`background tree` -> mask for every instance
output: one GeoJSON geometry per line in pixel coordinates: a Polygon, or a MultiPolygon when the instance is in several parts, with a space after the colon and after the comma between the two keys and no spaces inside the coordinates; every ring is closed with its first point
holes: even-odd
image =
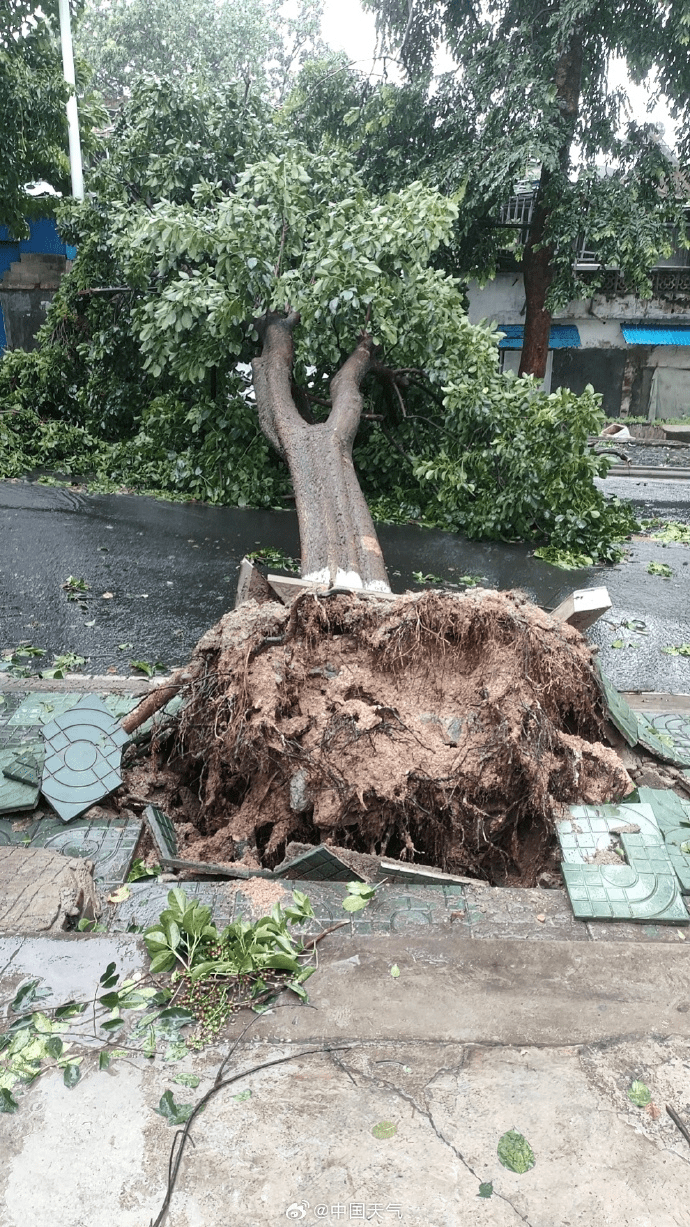
{"type": "Polygon", "coordinates": [[[77,29],[77,47],[92,70],[94,83],[112,108],[130,93],[135,79],[150,73],[162,79],[195,77],[212,85],[243,81],[259,89],[270,88],[281,98],[292,77],[306,59],[321,49],[320,32],[322,0],[299,0],[295,15],[283,16],[276,0],[149,0],[99,0],[87,6],[77,29]]]}
{"type": "Polygon", "coordinates": [[[531,167],[537,166],[538,186],[526,243],[513,245],[524,274],[526,309],[521,371],[544,377],[552,310],[577,292],[577,278],[572,268],[577,240],[599,245],[599,263],[618,266],[631,291],[649,292],[648,268],[659,256],[670,254],[672,230],[686,233],[676,167],[660,145],[655,129],[634,124],[621,136],[626,104],[625,92],[608,90],[608,66],[613,55],[622,57],[638,77],[656,67],[665,90],[673,91],[677,113],[687,114],[686,68],[674,84],[673,67],[679,63],[679,39],[688,35],[678,6],[653,0],[634,0],[621,6],[609,0],[549,0],[495,0],[487,6],[455,5],[425,0],[409,5],[401,0],[372,0],[381,27],[414,82],[428,83],[436,50],[444,43],[456,60],[458,72],[444,76],[433,93],[446,98],[444,121],[454,155],[435,169],[450,184],[460,176],[468,182],[465,213],[456,234],[456,260],[469,274],[492,275],[497,249],[506,243],[497,226],[499,210],[531,167]],[[604,159],[612,169],[603,177],[597,167],[604,159]]]}
{"type": "MultiPolygon", "coordinates": [[[[35,216],[38,207],[43,215],[51,205],[43,196],[39,204],[26,190],[27,185],[44,179],[59,191],[69,191],[69,163],[67,153],[67,125],[65,107],[69,89],[64,81],[58,30],[56,0],[49,0],[39,7],[33,0],[3,0],[0,4],[0,207],[0,225],[7,225],[16,238],[28,236],[26,217],[35,216]]],[[[80,117],[86,153],[94,144],[93,125],[99,114],[92,100],[80,97],[80,117]]]]}

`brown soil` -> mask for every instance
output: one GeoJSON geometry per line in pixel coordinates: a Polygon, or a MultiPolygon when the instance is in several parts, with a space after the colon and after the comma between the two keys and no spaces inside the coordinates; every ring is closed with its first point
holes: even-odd
{"type": "MultiPolygon", "coordinates": [[[[426,593],[384,602],[341,593],[321,598],[306,593],[289,607],[249,602],[226,616],[197,644],[175,749],[155,778],[157,803],[169,808],[192,858],[274,866],[282,860],[287,841],[328,842],[360,852],[419,862],[508,884],[534,885],[539,872],[553,867],[554,823],[566,803],[617,801],[633,787],[615,751],[603,744],[604,727],[590,649],[578,631],[557,623],[519,594],[477,590],[463,595],[426,593]]],[[[127,778],[131,793],[144,793],[150,768],[138,767],[127,778]]]]}

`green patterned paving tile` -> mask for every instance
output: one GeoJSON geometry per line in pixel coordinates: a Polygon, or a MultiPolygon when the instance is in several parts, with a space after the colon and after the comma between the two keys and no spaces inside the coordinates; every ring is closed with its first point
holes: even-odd
{"type": "Polygon", "coordinates": [[[72,709],[83,697],[82,693],[70,692],[66,693],[50,692],[33,692],[25,698],[15,710],[8,723],[12,727],[42,726],[49,723],[57,717],[72,709]]]}
{"type": "Polygon", "coordinates": [[[657,727],[657,722],[652,721],[647,715],[639,713],[637,717],[638,721],[638,742],[662,760],[680,767],[687,767],[690,763],[690,748],[683,744],[676,744],[675,739],[663,730],[657,727]]]}
{"type": "Polygon", "coordinates": [[[0,813],[6,813],[28,811],[34,810],[38,803],[39,789],[38,785],[30,784],[7,777],[4,773],[4,768],[13,766],[16,761],[16,749],[5,749],[0,752],[0,813]]]}
{"type": "Polygon", "coordinates": [[[661,832],[656,838],[646,833],[638,834],[621,834],[620,838],[628,864],[641,874],[669,875],[673,873],[673,868],[661,832]]]}
{"type": "Polygon", "coordinates": [[[679,713],[665,713],[646,712],[645,717],[652,731],[663,741],[668,737],[677,750],[690,752],[690,718],[679,713]]]}
{"type": "Polygon", "coordinates": [[[563,863],[562,870],[574,914],[577,918],[587,920],[620,920],[638,923],[673,924],[689,924],[690,918],[680,895],[675,875],[639,874],[633,866],[624,865],[618,866],[579,865],[563,863]]]}
{"type": "Polygon", "coordinates": [[[638,742],[638,722],[637,717],[627,702],[617,690],[595,662],[595,674],[598,678],[610,719],[632,748],[638,742]]]}
{"type": "Polygon", "coordinates": [[[349,867],[324,844],[299,855],[275,870],[276,877],[302,881],[365,881],[361,875],[349,867]]]}
{"type": "Polygon", "coordinates": [[[619,828],[630,825],[637,826],[658,844],[663,841],[651,806],[647,804],[623,804],[615,806],[571,806],[569,811],[572,817],[557,824],[557,833],[564,861],[573,864],[584,863],[599,851],[609,850],[611,843],[611,833],[619,828]]]}
{"type": "MultiPolygon", "coordinates": [[[[465,901],[462,886],[450,887],[421,886],[403,890],[390,891],[387,897],[382,894],[386,889],[385,885],[378,890],[376,898],[363,910],[354,914],[347,914],[341,905],[347,893],[345,884],[309,882],[307,891],[316,917],[305,927],[312,932],[343,920],[349,923],[338,932],[343,935],[396,932],[447,924],[452,912],[465,910],[465,901]]],[[[127,931],[132,925],[145,926],[152,924],[167,905],[167,894],[172,885],[157,881],[130,884],[130,898],[118,906],[110,917],[109,928],[115,931],[127,931]]],[[[249,899],[234,884],[195,882],[181,882],[180,886],[187,894],[211,907],[215,922],[224,925],[240,917],[251,920],[256,914],[249,899]]],[[[285,881],[279,883],[286,888],[285,904],[289,901],[291,893],[285,881]]]]}
{"type": "Polygon", "coordinates": [[[639,789],[640,802],[651,805],[657,823],[662,832],[675,828],[684,823],[690,825],[690,803],[682,800],[674,791],[648,788],[642,785],[639,789]]]}
{"type": "Polygon", "coordinates": [[[45,816],[26,823],[17,824],[8,819],[0,820],[0,846],[27,846],[48,848],[70,857],[88,859],[94,862],[94,878],[98,885],[108,889],[125,881],[142,827],[141,822],[129,819],[76,819],[67,826],[58,818],[45,816]]]}

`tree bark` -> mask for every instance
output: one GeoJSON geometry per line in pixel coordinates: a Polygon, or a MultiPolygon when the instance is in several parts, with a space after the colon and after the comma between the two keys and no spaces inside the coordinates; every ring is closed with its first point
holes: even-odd
{"type": "Polygon", "coordinates": [[[335,587],[360,588],[389,592],[390,586],[377,535],[354,468],[352,450],[363,407],[361,384],[372,363],[372,341],[365,335],[331,382],[332,408],[326,423],[309,424],[299,413],[292,394],[293,332],[300,319],[295,311],[285,315],[270,315],[259,326],[263,342],[261,355],[252,362],[257,411],[262,431],[288,465],[294,488],[301,543],[301,572],[303,579],[335,587]]]}
{"type": "MultiPolygon", "coordinates": [[[[529,374],[543,380],[545,376],[549,346],[549,337],[552,317],[546,306],[546,300],[553,278],[551,262],[554,252],[552,245],[543,245],[543,238],[549,215],[547,203],[548,189],[554,173],[543,165],[532,218],[529,237],[523,253],[523,272],[526,306],[524,333],[519,375],[529,374]]],[[[559,173],[567,176],[570,162],[570,151],[579,109],[583,59],[582,37],[574,34],[567,49],[559,58],[554,75],[559,106],[564,120],[564,136],[558,152],[559,173]]]]}

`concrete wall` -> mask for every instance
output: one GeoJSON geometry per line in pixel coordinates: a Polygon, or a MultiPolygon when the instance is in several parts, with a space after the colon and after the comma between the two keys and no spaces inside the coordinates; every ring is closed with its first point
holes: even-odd
{"type": "MultiPolygon", "coordinates": [[[[690,323],[690,310],[681,304],[659,299],[644,301],[627,295],[610,299],[598,294],[589,300],[575,300],[554,316],[554,322],[575,323],[580,334],[581,348],[552,350],[550,356],[552,365],[545,381],[548,390],[566,386],[579,394],[589,382],[601,395],[606,416],[690,417],[690,346],[630,346],[625,340],[620,324],[631,321],[644,322],[690,323]]],[[[473,281],[468,287],[469,317],[472,322],[525,325],[525,298],[522,274],[501,273],[483,288],[473,281]]],[[[518,369],[519,351],[504,351],[504,369],[518,369]]]]}

